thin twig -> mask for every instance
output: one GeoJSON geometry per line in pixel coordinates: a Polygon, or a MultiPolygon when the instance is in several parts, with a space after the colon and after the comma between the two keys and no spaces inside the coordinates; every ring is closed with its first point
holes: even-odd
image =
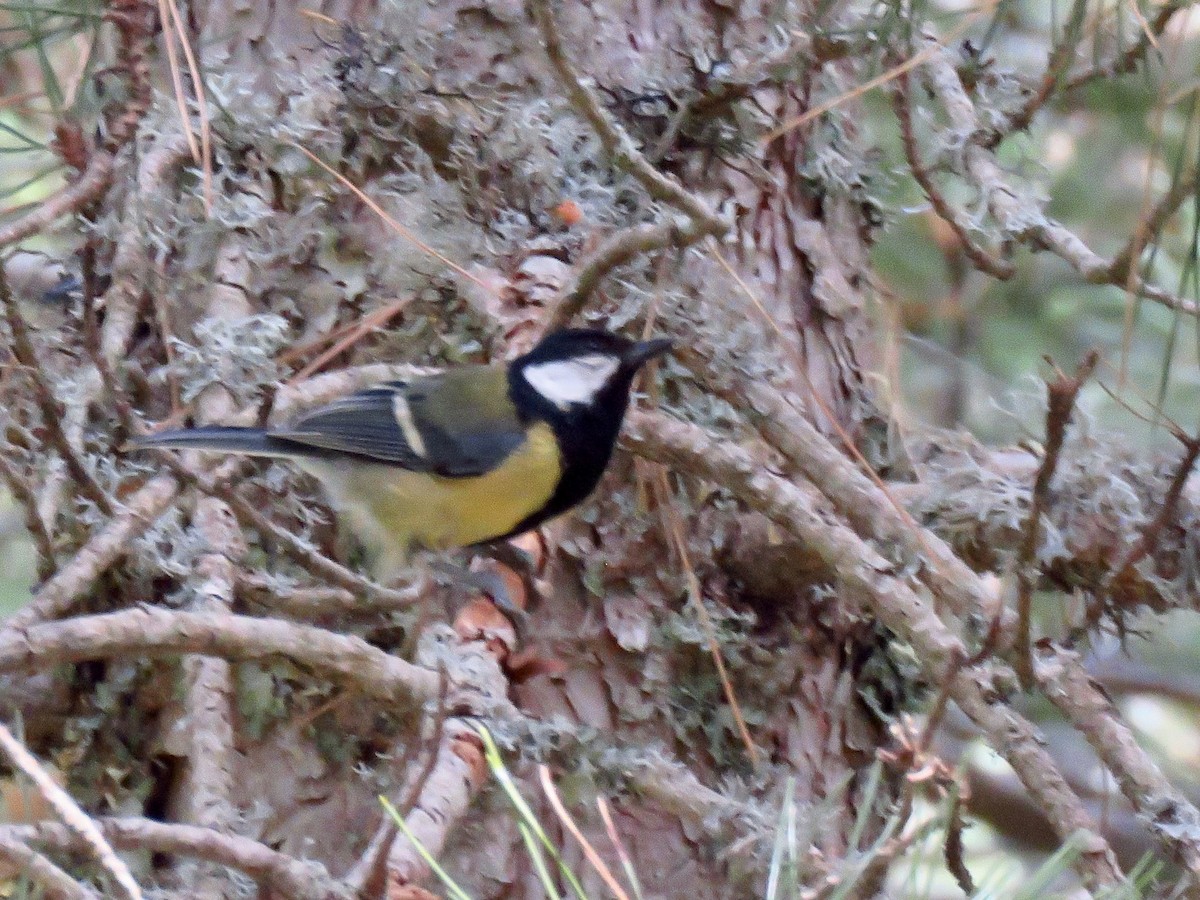
{"type": "Polygon", "coordinates": [[[423,594],[419,589],[398,589],[385,586],[363,576],[329,558],[287,529],[273,522],[229,485],[193,474],[195,486],[227,502],[239,520],[275,541],[294,560],[314,575],[334,585],[348,589],[380,608],[399,609],[410,607],[421,601],[423,594]]]}
{"type": "Polygon", "coordinates": [[[995,130],[983,142],[983,146],[992,149],[1010,134],[1027,129],[1035,116],[1052,96],[1071,62],[1082,35],[1082,27],[1089,4],[1086,0],[1074,0],[1070,14],[1064,27],[1062,40],[1053,47],[1048,59],[1046,68],[1038,82],[1037,89],[1030,94],[1019,109],[1007,116],[1004,126],[995,130]]]}
{"type": "Polygon", "coordinates": [[[72,876],[49,859],[26,845],[26,843],[0,831],[0,856],[14,868],[17,874],[26,874],[38,885],[45,900],[99,900],[99,895],[91,888],[76,880],[72,876]]]}
{"type": "Polygon", "coordinates": [[[1034,682],[1032,651],[1032,596],[1037,578],[1037,552],[1041,538],[1041,520],[1050,504],[1050,487],[1058,464],[1079,393],[1100,360],[1095,350],[1089,352],[1072,377],[1056,369],[1056,380],[1047,383],[1046,444],[1031,494],[1030,507],[1014,564],[1017,583],[1017,605],[1016,670],[1026,690],[1032,689],[1034,682]]]}
{"type": "Polygon", "coordinates": [[[1113,60],[1076,74],[1066,81],[1062,88],[1062,94],[1072,91],[1094,80],[1112,78],[1116,76],[1133,72],[1139,63],[1146,58],[1160,36],[1165,32],[1171,21],[1178,13],[1192,6],[1195,0],[1168,0],[1159,9],[1155,17],[1136,42],[1113,60]]]}
{"type": "Polygon", "coordinates": [[[403,817],[407,817],[419,800],[421,794],[433,772],[444,736],[447,717],[447,700],[449,688],[449,681],[445,668],[441,667],[439,671],[439,686],[434,715],[434,719],[426,762],[410,786],[403,799],[402,804],[396,807],[403,817]]]}
{"type": "Polygon", "coordinates": [[[590,123],[615,168],[627,170],[655,199],[668,203],[686,215],[686,221],[671,220],[625,228],[610,236],[576,267],[569,284],[564,286],[548,318],[548,330],[563,327],[579,313],[597,286],[609,272],[640,254],[656,251],[670,246],[687,247],[707,237],[724,234],[730,225],[676,180],[658,170],[637,147],[630,135],[604,108],[595,90],[581,79],[568,59],[551,5],[555,0],[529,0],[529,9],[538,26],[549,61],[574,108],[590,123]]]}
{"type": "Polygon", "coordinates": [[[640,899],[642,895],[642,890],[631,858],[616,828],[610,812],[608,802],[601,796],[596,796],[596,802],[597,808],[605,827],[608,836],[621,863],[635,896],[640,899]]]}
{"type": "Polygon", "coordinates": [[[37,571],[39,581],[44,582],[54,574],[56,562],[53,540],[44,522],[38,512],[37,499],[27,481],[20,477],[4,456],[0,456],[0,477],[15,501],[21,506],[24,514],[24,524],[32,539],[37,555],[37,571]]]}
{"type": "Polygon", "coordinates": [[[1188,437],[1179,435],[1185,446],[1184,455],[1177,466],[1166,493],[1158,505],[1158,511],[1154,518],[1146,525],[1137,541],[1133,544],[1112,568],[1109,576],[1106,580],[1105,592],[1130,573],[1136,564],[1147,557],[1154,549],[1163,531],[1176,515],[1177,507],[1184,488],[1200,454],[1200,437],[1188,437]]]}
{"type": "Polygon", "coordinates": [[[1135,270],[1143,248],[1158,235],[1183,202],[1194,197],[1200,181],[1200,170],[1193,168],[1184,176],[1176,179],[1150,212],[1141,220],[1126,244],[1112,259],[1109,265],[1109,272],[1115,283],[1129,280],[1130,272],[1135,270]]]}
{"type": "MultiPolygon", "coordinates": [[[[133,851],[148,851],[207,860],[245,873],[268,889],[292,900],[350,900],[352,895],[348,887],[338,883],[320,863],[291,857],[246,837],[221,833],[212,829],[133,817],[113,817],[94,820],[103,834],[117,848],[133,851]]],[[[61,850],[74,850],[80,846],[80,839],[68,829],[56,823],[0,826],[0,837],[9,836],[30,843],[48,846],[61,850]]]]}
{"type": "Polygon", "coordinates": [[[16,769],[29,778],[65,826],[79,838],[89,853],[109,876],[117,893],[126,900],[141,900],[142,892],[125,862],[112,849],[94,822],[58,784],[39,762],[12,733],[4,724],[0,723],[0,749],[16,769]]]}
{"type": "Polygon", "coordinates": [[[157,0],[160,25],[163,31],[163,43],[166,49],[168,66],[175,100],[183,133],[187,141],[190,154],[196,165],[200,165],[202,160],[200,149],[195,137],[188,106],[181,68],[179,64],[177,42],[181,39],[186,39],[186,33],[180,34],[173,23],[167,0],[157,0]]]}
{"type": "Polygon", "coordinates": [[[340,335],[336,333],[323,339],[332,344],[287,380],[289,384],[299,382],[309,378],[321,371],[328,363],[351,348],[366,336],[381,328],[403,312],[414,299],[413,294],[380,307],[356,322],[349,323],[338,331],[349,333],[340,335]]]}
{"type": "Polygon", "coordinates": [[[1014,274],[1015,268],[1010,260],[996,257],[975,243],[957,211],[949,202],[922,161],[913,126],[912,118],[909,74],[905,71],[897,76],[896,87],[891,91],[893,109],[897,119],[909,170],[925,194],[934,212],[950,227],[965,254],[978,269],[1001,280],[1007,280],[1014,274]]]}
{"type": "Polygon", "coordinates": [[[61,566],[56,574],[36,591],[28,602],[3,622],[1,634],[66,615],[81,601],[85,594],[99,578],[129,552],[132,540],[143,531],[168,508],[178,494],[178,482],[169,476],[161,476],[151,480],[134,494],[127,498],[121,511],[111,519],[80,548],[70,560],[61,566]]]}
{"type": "Polygon", "coordinates": [[[63,407],[46,381],[29,333],[24,317],[9,287],[4,267],[0,264],[0,301],[3,305],[11,334],[13,354],[17,362],[21,364],[32,386],[34,398],[38,406],[49,443],[63,460],[72,479],[84,496],[110,517],[114,511],[112,502],[80,459],[78,451],[71,445],[62,427],[64,412],[63,407]]]}
{"type": "Polygon", "coordinates": [[[676,180],[654,168],[639,150],[625,129],[608,114],[594,89],[579,77],[567,57],[551,5],[554,0],[529,0],[528,6],[537,25],[550,63],[573,106],[592,126],[609,156],[618,168],[627,169],[653,198],[669,203],[686,214],[707,233],[723,234],[729,225],[676,180]]]}
{"type": "Polygon", "coordinates": [[[72,214],[100,197],[110,186],[116,162],[109,154],[97,154],[90,160],[88,168],[81,177],[51,197],[39,203],[23,217],[0,229],[0,248],[16,243],[45,230],[61,217],[72,214]]]}
{"type": "Polygon", "coordinates": [[[672,220],[653,224],[642,224],[619,230],[608,237],[573,269],[570,280],[559,292],[560,298],[553,307],[548,318],[547,331],[565,327],[583,308],[587,301],[602,281],[612,270],[638,256],[671,247],[682,249],[692,245],[713,233],[705,224],[696,219],[672,220]]]}
{"type": "MultiPolygon", "coordinates": [[[[437,765],[445,734],[449,682],[444,667],[439,669],[440,683],[432,733],[428,741],[409,740],[394,769],[409,778],[409,785],[400,805],[395,806],[398,815],[405,819],[415,809],[437,765]],[[427,746],[428,750],[424,764],[416,776],[411,776],[410,769],[418,752],[427,746]]],[[[358,895],[378,895],[388,880],[388,862],[393,844],[399,833],[398,825],[385,811],[372,839],[346,877],[347,882],[359,887],[358,895]]]]}
{"type": "Polygon", "coordinates": [[[959,791],[955,791],[950,799],[950,806],[945,827],[944,857],[948,869],[954,877],[959,887],[968,898],[976,895],[976,888],[966,863],[963,842],[964,823],[963,819],[964,807],[963,799],[959,791]]]}

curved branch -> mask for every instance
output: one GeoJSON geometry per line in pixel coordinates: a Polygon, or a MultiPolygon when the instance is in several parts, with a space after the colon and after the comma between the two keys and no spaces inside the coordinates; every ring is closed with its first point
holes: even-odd
{"type": "Polygon", "coordinates": [[[951,695],[962,710],[984,730],[992,747],[1006,758],[1045,811],[1061,841],[1079,841],[1084,849],[1075,864],[1082,878],[1092,889],[1125,881],[1113,853],[1077,795],[1068,784],[1034,726],[1002,700],[1001,684],[1014,678],[1012,669],[993,663],[986,667],[961,664],[970,657],[963,645],[905,579],[892,574],[897,569],[839,520],[816,489],[788,482],[766,471],[742,448],[718,440],[695,426],[642,413],[632,414],[627,442],[636,452],[726,487],[745,503],[814,548],[839,575],[843,599],[863,604],[867,612],[912,644],[927,673],[939,684],[948,679],[951,695]]]}
{"type": "MultiPolygon", "coordinates": [[[[0,832],[0,857],[8,861],[19,873],[24,872],[41,887],[45,900],[99,900],[99,896],[94,890],[78,881],[50,860],[10,835],[0,832]]],[[[70,834],[64,827],[64,832],[70,834]]]]}
{"type": "Polygon", "coordinates": [[[438,673],[392,656],[356,637],[340,635],[319,628],[271,619],[178,612],[145,607],[4,631],[0,636],[0,672],[40,668],[66,662],[78,662],[136,653],[154,656],[194,653],[221,656],[232,659],[259,659],[283,655],[382,702],[426,701],[437,695],[438,673]]]}
{"type": "Polygon", "coordinates": [[[117,894],[126,900],[142,900],[142,892],[124,860],[117,856],[91,819],[6,726],[0,723],[0,748],[15,768],[32,781],[40,794],[68,830],[74,834],[87,852],[110,878],[117,894]]]}
{"type": "Polygon", "coordinates": [[[1161,843],[1174,849],[1178,858],[1195,880],[1200,880],[1200,811],[1168,781],[1160,769],[1138,744],[1130,728],[1123,722],[1107,696],[1087,675],[1076,653],[1055,647],[1039,653],[1035,673],[1044,693],[1083,736],[1115,778],[1125,797],[1146,822],[1161,843]]]}
{"type": "MultiPolygon", "coordinates": [[[[127,850],[147,850],[158,853],[192,857],[219,864],[245,873],[270,890],[293,900],[349,900],[353,896],[348,887],[339,883],[317,862],[296,859],[248,838],[226,834],[207,828],[135,818],[100,818],[95,821],[104,835],[116,848],[127,850]]],[[[43,822],[31,825],[0,826],[0,840],[8,838],[64,850],[76,850],[81,846],[78,837],[60,824],[43,822]]]]}

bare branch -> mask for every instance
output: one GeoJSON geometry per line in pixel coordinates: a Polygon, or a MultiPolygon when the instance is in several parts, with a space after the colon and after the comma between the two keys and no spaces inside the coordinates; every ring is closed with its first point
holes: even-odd
{"type": "Polygon", "coordinates": [[[47,383],[23,315],[8,285],[4,266],[0,264],[0,302],[4,306],[12,340],[14,358],[21,365],[33,388],[33,392],[50,444],[63,460],[71,477],[82,493],[102,511],[111,515],[114,509],[112,502],[81,461],[78,448],[72,446],[63,429],[62,422],[64,414],[62,406],[47,383]]]}
{"type": "Polygon", "coordinates": [[[107,842],[93,821],[61,787],[5,725],[0,722],[0,748],[16,769],[29,778],[62,822],[81,842],[90,854],[110,877],[117,894],[126,900],[141,900],[142,892],[127,866],[107,842]]]}
{"type": "Polygon", "coordinates": [[[1193,885],[1200,884],[1200,811],[1174,787],[1142,747],[1103,691],[1087,675],[1075,653],[1056,646],[1038,654],[1036,678],[1044,693],[1084,737],[1115,778],[1127,800],[1143,818],[1163,845],[1174,850],[1176,857],[1192,876],[1193,885]]]}
{"type": "Polygon", "coordinates": [[[43,855],[28,847],[25,843],[6,834],[0,832],[0,857],[7,861],[18,873],[26,873],[41,889],[46,900],[99,900],[99,895],[91,888],[77,881],[69,874],[43,855]]]}
{"type": "MultiPolygon", "coordinates": [[[[927,672],[936,680],[968,655],[962,643],[905,581],[892,575],[895,567],[832,516],[824,499],[812,488],[805,489],[764,471],[746,452],[728,442],[719,441],[697,427],[643,413],[632,414],[627,442],[636,452],[726,487],[747,504],[813,547],[839,573],[843,599],[864,604],[869,612],[912,644],[927,672]]],[[[954,672],[952,695],[961,709],[985,731],[992,747],[1007,759],[1049,818],[1061,840],[1081,840],[1085,849],[1076,864],[1082,878],[1092,887],[1120,884],[1123,878],[1114,855],[1081,802],[1062,775],[1034,726],[1000,699],[1001,691],[989,685],[1013,676],[1001,666],[995,664],[988,671],[978,666],[954,672]]]]}
{"type": "MultiPolygon", "coordinates": [[[[136,818],[120,817],[95,819],[102,833],[115,847],[125,850],[143,850],[207,860],[248,874],[266,888],[292,900],[351,900],[352,894],[349,888],[335,881],[320,863],[295,859],[248,838],[220,833],[212,829],[136,818]]],[[[67,850],[77,849],[82,843],[69,829],[55,823],[39,823],[34,825],[0,826],[0,837],[10,836],[26,842],[67,850]]]]}
{"type": "Polygon", "coordinates": [[[1058,370],[1056,380],[1047,384],[1046,444],[1032,492],[1029,510],[1014,565],[1017,582],[1017,615],[1016,670],[1026,690],[1034,685],[1032,654],[1032,596],[1036,580],[1038,548],[1041,540],[1041,521],[1049,505],[1051,483],[1055,474],[1079,392],[1098,364],[1099,355],[1091,350],[1072,378],[1058,370]]]}
{"type": "Polygon", "coordinates": [[[416,666],[371,646],[360,638],[340,635],[316,627],[270,619],[177,612],[144,607],[117,612],[4,630],[0,635],[0,671],[24,670],[127,654],[154,656],[200,653],[240,660],[285,656],[380,701],[427,700],[437,695],[437,672],[416,666]]]}
{"type": "Polygon", "coordinates": [[[35,592],[29,602],[3,622],[3,632],[24,628],[39,622],[58,618],[70,612],[99,577],[127,553],[131,540],[143,531],[166,510],[177,495],[178,487],[174,478],[159,475],[126,500],[124,507],[99,531],[48,581],[35,592]]]}

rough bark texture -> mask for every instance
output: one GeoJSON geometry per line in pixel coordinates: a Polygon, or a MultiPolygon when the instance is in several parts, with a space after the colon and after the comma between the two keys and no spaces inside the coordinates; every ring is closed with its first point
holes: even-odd
{"type": "MultiPolygon", "coordinates": [[[[940,439],[907,457],[874,386],[879,353],[868,251],[879,219],[870,190],[876,171],[852,99],[779,134],[770,131],[875,75],[872,63],[916,46],[930,59],[929,93],[948,109],[967,173],[981,181],[1003,250],[972,248],[978,265],[1025,237],[1101,280],[1094,262],[1046,221],[1019,225],[954,51],[893,35],[869,40],[871,22],[835,3],[523,3],[455,0],[372,5],[203,4],[188,23],[209,83],[213,160],[193,161],[175,107],[163,94],[112,147],[112,188],[87,206],[83,305],[47,327],[26,327],[20,303],[6,297],[5,341],[24,372],[8,390],[6,480],[27,511],[47,580],[0,635],[5,707],[24,712],[34,748],[70,757],[70,786],[88,811],[171,818],[180,829],[149,834],[139,819],[111,826],[109,838],[204,860],[180,867],[149,856],[138,877],[208,897],[252,889],[217,864],[234,866],[281,896],[416,896],[430,869],[378,807],[381,792],[471,897],[542,897],[542,888],[474,725],[485,722],[530,804],[592,897],[608,888],[535,785],[535,764],[547,763],[578,826],[614,872],[621,866],[593,798],[604,795],[647,897],[748,897],[764,885],[781,808],[796,812],[797,883],[826,892],[854,876],[853,896],[878,891],[890,860],[903,852],[916,782],[945,797],[955,780],[899,713],[934,695],[932,732],[949,697],[1014,766],[1059,841],[1078,835],[1077,873],[1093,889],[1122,881],[1116,857],[1024,715],[1009,704],[1016,683],[1004,655],[1015,639],[1003,594],[973,571],[1002,571],[1021,541],[1038,461],[940,439]],[[441,621],[447,592],[421,580],[406,589],[371,584],[312,484],[289,469],[126,455],[118,448],[145,421],[261,422],[383,376],[378,361],[448,364],[512,356],[562,317],[675,336],[681,346],[647,391],[674,420],[635,416],[628,441],[649,461],[620,453],[593,501],[542,531],[532,647],[513,654],[513,628],[480,603],[441,621]],[[32,702],[44,682],[16,676],[39,661],[69,663],[70,691],[32,702]],[[303,860],[322,864],[317,888],[302,886],[303,860]],[[709,651],[715,637],[730,677],[724,686],[709,651]],[[349,371],[280,386],[319,367],[349,371]],[[206,210],[201,172],[211,166],[214,190],[206,210]]],[[[1192,502],[1171,492],[1172,464],[1129,468],[1097,442],[1079,441],[1058,473],[1030,583],[1083,585],[1094,603],[1082,629],[1121,609],[1163,610],[1194,599],[1192,502]],[[1117,552],[1154,528],[1155,540],[1135,566],[1117,552]]],[[[1195,810],[1146,759],[1071,653],[1041,659],[1038,677],[1088,739],[1122,738],[1106,759],[1132,807],[1157,817],[1152,834],[1188,870],[1200,868],[1195,810]]],[[[12,839],[63,846],[70,838],[44,826],[12,839]]],[[[126,60],[145,35],[125,23],[126,60]]],[[[124,73],[145,95],[137,64],[124,73]]]]}

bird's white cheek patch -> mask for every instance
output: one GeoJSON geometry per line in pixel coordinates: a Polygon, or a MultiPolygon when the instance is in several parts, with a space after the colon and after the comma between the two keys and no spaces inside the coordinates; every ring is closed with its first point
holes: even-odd
{"type": "Polygon", "coordinates": [[[591,355],[568,360],[561,360],[530,365],[523,370],[524,379],[542,396],[562,410],[572,404],[585,404],[591,402],[615,374],[619,366],[619,360],[601,355],[591,355]]]}

